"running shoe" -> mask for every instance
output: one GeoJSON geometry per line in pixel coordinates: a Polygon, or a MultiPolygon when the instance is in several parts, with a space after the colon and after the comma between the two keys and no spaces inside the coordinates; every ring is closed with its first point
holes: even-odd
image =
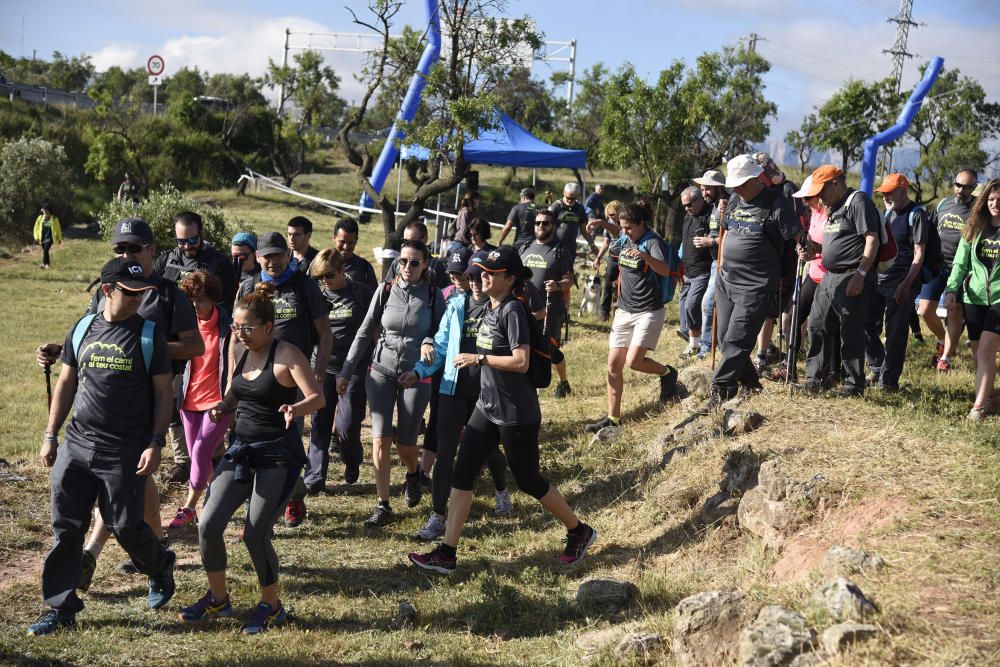
{"type": "Polygon", "coordinates": [[[195,521],[196,521],[197,517],[195,510],[188,507],[180,507],[168,527],[172,529],[177,529],[195,521]]]}
{"type": "Polygon", "coordinates": [[[50,634],[63,629],[74,629],[76,625],[74,613],[62,612],[55,610],[49,610],[41,615],[35,622],[28,627],[27,634],[35,636],[41,636],[50,634]]]}
{"type": "Polygon", "coordinates": [[[595,434],[604,428],[615,425],[607,415],[605,417],[596,422],[588,424],[584,427],[586,432],[595,434]]]}
{"type": "Polygon", "coordinates": [[[356,463],[345,463],[344,478],[345,484],[352,485],[358,481],[360,472],[360,465],[356,463]]]}
{"type": "Polygon", "coordinates": [[[383,526],[391,522],[393,517],[393,511],[388,505],[377,504],[368,519],[364,521],[365,528],[374,528],[383,526]]]}
{"type": "Polygon", "coordinates": [[[772,344],[769,344],[765,354],[766,359],[768,363],[775,363],[782,360],[784,357],[784,353],[778,348],[772,344]]]}
{"type": "Polygon", "coordinates": [[[949,372],[952,368],[949,360],[940,356],[937,361],[936,367],[937,371],[942,372],[949,372]]]}
{"type": "Polygon", "coordinates": [[[320,494],[325,491],[325,483],[320,482],[318,483],[310,484],[306,484],[306,492],[307,496],[315,496],[320,494]]]}
{"type": "Polygon", "coordinates": [[[414,564],[420,568],[441,574],[448,575],[455,571],[457,564],[457,556],[446,555],[443,544],[439,544],[436,548],[425,554],[420,554],[413,552],[408,555],[409,560],[414,564]]]}
{"type": "Polygon", "coordinates": [[[499,516],[507,516],[511,514],[512,506],[509,490],[505,489],[504,490],[495,492],[495,502],[496,506],[495,513],[499,516]]]}
{"type": "Polygon", "coordinates": [[[689,340],[689,333],[680,329],[675,329],[675,334],[680,338],[685,341],[689,340]]]}
{"type": "Polygon", "coordinates": [[[175,591],[174,570],[176,562],[176,554],[171,550],[167,550],[168,555],[167,564],[161,572],[154,576],[149,577],[149,585],[147,597],[147,601],[149,608],[154,610],[162,608],[173,596],[175,591]]]}
{"type": "Polygon", "coordinates": [[[762,372],[767,366],[767,361],[766,357],[760,356],[755,356],[753,361],[753,365],[755,369],[758,373],[762,372]]]}
{"type": "Polygon", "coordinates": [[[596,541],[597,535],[596,531],[588,525],[581,522],[583,530],[576,534],[568,531],[566,541],[567,543],[563,555],[560,556],[560,562],[565,565],[571,565],[576,563],[583,559],[588,548],[596,541]]]}
{"type": "Polygon", "coordinates": [[[306,506],[304,500],[290,500],[286,506],[284,514],[284,522],[286,527],[293,528],[299,526],[306,516],[306,506]]]}
{"type": "Polygon", "coordinates": [[[287,619],[287,615],[286,611],[279,601],[277,609],[266,603],[261,602],[255,607],[250,620],[244,628],[243,633],[249,635],[253,635],[260,634],[268,630],[273,625],[283,624],[287,619]]]}
{"type": "Polygon", "coordinates": [[[659,402],[665,403],[675,396],[678,377],[678,373],[677,369],[671,366],[667,366],[667,372],[659,378],[660,389],[659,394],[659,402]]]}
{"type": "Polygon", "coordinates": [[[411,473],[406,473],[404,488],[404,500],[407,507],[412,508],[418,505],[422,496],[421,472],[418,470],[411,473]]]}
{"type": "Polygon", "coordinates": [[[774,382],[785,382],[787,375],[787,369],[784,365],[771,368],[767,368],[761,373],[761,377],[766,380],[774,382]]]}
{"type": "Polygon", "coordinates": [[[77,587],[80,591],[86,592],[90,588],[96,569],[97,562],[95,557],[88,551],[84,550],[82,554],[82,569],[80,581],[77,587]]]}
{"type": "Polygon", "coordinates": [[[564,398],[568,396],[572,393],[571,387],[568,381],[560,381],[556,386],[554,392],[554,396],[557,398],[564,398]]]}
{"type": "Polygon", "coordinates": [[[179,619],[186,623],[199,623],[223,617],[233,617],[233,612],[230,595],[227,595],[225,599],[217,602],[212,596],[211,591],[207,591],[205,595],[193,604],[183,608],[178,615],[179,619]]]}
{"type": "Polygon", "coordinates": [[[972,421],[980,421],[985,420],[988,415],[988,406],[974,406],[967,415],[967,420],[972,421]]]}
{"type": "Polygon", "coordinates": [[[433,540],[441,538],[444,534],[446,526],[444,516],[432,511],[424,527],[415,534],[418,539],[429,540],[433,540]]]}
{"type": "Polygon", "coordinates": [[[690,357],[698,355],[700,352],[700,345],[697,343],[689,343],[687,347],[681,352],[679,356],[684,357],[690,357]]]}
{"type": "Polygon", "coordinates": [[[944,352],[945,347],[943,342],[937,342],[935,352],[932,363],[932,367],[937,367],[939,361],[944,352]]]}

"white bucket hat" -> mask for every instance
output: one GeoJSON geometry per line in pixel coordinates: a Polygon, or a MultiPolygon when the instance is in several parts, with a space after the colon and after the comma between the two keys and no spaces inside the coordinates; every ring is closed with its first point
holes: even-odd
{"type": "Polygon", "coordinates": [[[759,177],[763,170],[757,163],[751,155],[745,154],[734,157],[727,163],[727,174],[725,185],[728,188],[734,188],[742,185],[752,179],[759,177]]]}
{"type": "Polygon", "coordinates": [[[693,178],[692,181],[699,185],[725,187],[725,178],[722,172],[718,170],[707,170],[701,178],[693,178]]]}

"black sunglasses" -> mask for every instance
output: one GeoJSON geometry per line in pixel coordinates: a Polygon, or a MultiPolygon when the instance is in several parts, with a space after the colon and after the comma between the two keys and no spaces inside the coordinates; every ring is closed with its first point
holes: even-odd
{"type": "Polygon", "coordinates": [[[970,190],[976,188],[976,183],[970,184],[964,184],[956,182],[955,181],[954,186],[962,190],[970,190]]]}
{"type": "Polygon", "coordinates": [[[137,254],[143,251],[149,245],[128,244],[130,245],[125,245],[115,246],[113,250],[114,255],[137,254]]]}
{"type": "Polygon", "coordinates": [[[336,278],[338,274],[334,273],[330,272],[332,273],[326,273],[319,276],[318,277],[319,280],[332,280],[336,278]]]}
{"type": "Polygon", "coordinates": [[[196,235],[196,236],[188,238],[175,238],[175,241],[178,246],[191,245],[189,246],[197,245],[201,237],[196,235]]]}
{"type": "Polygon", "coordinates": [[[135,298],[142,296],[143,292],[142,290],[134,290],[124,287],[120,285],[116,284],[114,288],[125,296],[135,298]]]}
{"type": "Polygon", "coordinates": [[[553,221],[547,219],[545,220],[536,220],[534,224],[536,225],[534,226],[549,226],[553,225],[553,221]]]}
{"type": "Polygon", "coordinates": [[[415,259],[399,258],[398,262],[400,267],[418,267],[424,261],[419,259],[415,259]]]}

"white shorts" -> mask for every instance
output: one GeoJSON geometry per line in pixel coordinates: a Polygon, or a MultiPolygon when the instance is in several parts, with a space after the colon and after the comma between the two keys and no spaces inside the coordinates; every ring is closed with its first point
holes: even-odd
{"type": "Polygon", "coordinates": [[[609,338],[609,349],[642,347],[651,350],[655,349],[663,328],[665,315],[664,308],[655,311],[632,314],[620,309],[616,310],[609,338]]]}

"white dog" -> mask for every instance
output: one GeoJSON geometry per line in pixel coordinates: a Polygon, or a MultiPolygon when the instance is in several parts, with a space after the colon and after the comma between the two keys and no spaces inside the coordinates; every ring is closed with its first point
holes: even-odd
{"type": "Polygon", "coordinates": [[[585,311],[597,317],[602,290],[601,279],[597,274],[592,274],[585,279],[578,314],[578,316],[582,316],[585,311]]]}

